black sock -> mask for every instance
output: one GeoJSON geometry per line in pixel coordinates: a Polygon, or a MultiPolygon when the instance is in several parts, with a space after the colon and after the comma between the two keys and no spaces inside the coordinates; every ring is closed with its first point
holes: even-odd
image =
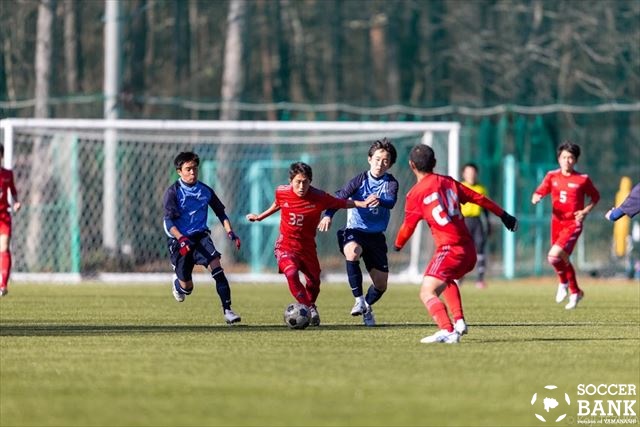
{"type": "Polygon", "coordinates": [[[362,284],[363,278],[361,270],[359,265],[359,261],[350,261],[346,260],[346,269],[349,283],[353,296],[357,298],[363,296],[363,289],[362,284]]]}
{"type": "Polygon", "coordinates": [[[369,288],[366,295],[365,299],[368,305],[372,305],[376,302],[381,298],[385,291],[381,291],[379,290],[372,284],[369,288]]]}
{"type": "Polygon", "coordinates": [[[231,309],[231,293],[229,283],[223,270],[221,267],[216,267],[212,272],[212,276],[216,282],[216,290],[220,298],[222,304],[223,310],[231,309]]]}

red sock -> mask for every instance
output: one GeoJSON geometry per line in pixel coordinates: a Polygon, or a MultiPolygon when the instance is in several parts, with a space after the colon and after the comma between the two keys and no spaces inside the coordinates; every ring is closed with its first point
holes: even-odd
{"type": "Polygon", "coordinates": [[[315,305],[315,303],[318,297],[320,290],[320,285],[319,283],[315,283],[306,278],[307,282],[306,283],[306,291],[307,297],[311,305],[315,305]]]}
{"type": "Polygon", "coordinates": [[[569,286],[569,290],[571,294],[576,294],[580,292],[580,289],[577,282],[577,279],[575,271],[571,263],[569,262],[568,264],[567,262],[566,275],[569,286]]]}
{"type": "Polygon", "coordinates": [[[452,315],[454,322],[460,319],[464,319],[464,315],[461,300],[461,295],[458,286],[454,282],[450,282],[441,294],[448,308],[452,315]]]}
{"type": "Polygon", "coordinates": [[[310,306],[311,303],[307,295],[307,292],[305,288],[302,284],[299,277],[298,270],[294,268],[290,268],[284,273],[287,279],[289,287],[290,292],[295,299],[300,303],[310,306]]]}
{"type": "Polygon", "coordinates": [[[11,258],[11,254],[8,250],[0,253],[0,270],[1,280],[0,287],[6,287],[8,284],[11,268],[12,261],[11,258]]]}
{"type": "Polygon", "coordinates": [[[453,330],[453,326],[447,313],[446,307],[438,297],[434,297],[423,303],[427,309],[435,322],[440,329],[445,329],[450,332],[454,331],[453,330]]]}
{"type": "Polygon", "coordinates": [[[567,268],[570,264],[565,262],[561,257],[557,256],[553,256],[549,255],[548,257],[548,261],[554,269],[557,274],[559,278],[559,282],[562,284],[568,283],[567,268]]]}

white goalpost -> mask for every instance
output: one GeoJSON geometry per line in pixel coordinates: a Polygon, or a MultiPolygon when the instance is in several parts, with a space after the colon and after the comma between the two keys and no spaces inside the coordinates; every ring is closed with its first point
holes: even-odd
{"type": "MultiPolygon", "coordinates": [[[[275,186],[288,182],[287,169],[293,161],[305,161],[312,166],[314,173],[313,185],[332,193],[358,172],[368,169],[367,151],[373,141],[386,137],[392,140],[398,152],[398,162],[389,170],[401,183],[398,200],[386,235],[390,247],[403,217],[404,197],[416,180],[407,165],[409,149],[420,143],[432,146],[438,159],[437,171],[458,178],[460,124],[456,122],[390,122],[212,121],[53,119],[6,119],[0,121],[2,143],[5,150],[4,167],[13,169],[23,208],[14,220],[14,280],[79,282],[90,279],[101,281],[165,281],[171,274],[162,227],[162,194],[177,177],[173,168],[173,158],[181,151],[196,151],[201,159],[200,179],[214,188],[227,208],[227,213],[243,241],[243,249],[237,254],[220,234],[221,227],[212,213],[209,218],[214,240],[223,255],[223,264],[231,279],[237,281],[278,281],[272,250],[278,229],[279,215],[256,225],[244,221],[245,213],[261,211],[271,203],[275,186]]],[[[420,278],[431,243],[417,229],[408,251],[390,254],[390,281],[414,281],[420,278]]],[[[335,231],[344,225],[344,217],[338,214],[330,233],[318,233],[317,242],[325,281],[345,280],[343,264],[335,239],[335,231]]]]}

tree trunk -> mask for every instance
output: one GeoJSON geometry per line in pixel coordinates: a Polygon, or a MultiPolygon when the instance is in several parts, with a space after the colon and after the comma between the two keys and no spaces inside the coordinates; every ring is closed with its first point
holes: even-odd
{"type": "MultiPolygon", "coordinates": [[[[74,95],[79,92],[78,77],[78,50],[76,26],[76,2],[71,0],[66,0],[63,4],[64,10],[64,54],[65,62],[66,90],[68,95],[74,95]]],[[[67,105],[67,117],[74,117],[74,109],[71,103],[67,105]]]]}
{"type": "MultiPolygon", "coordinates": [[[[271,60],[271,41],[267,9],[268,5],[264,0],[257,0],[258,22],[258,29],[260,36],[260,60],[262,72],[262,97],[264,103],[273,103],[274,100],[273,95],[273,72],[271,60]]],[[[277,120],[277,111],[270,109],[266,112],[268,120],[273,121],[277,120]]]]}
{"type": "Polygon", "coordinates": [[[222,106],[220,116],[220,120],[235,120],[239,119],[239,111],[233,103],[239,101],[242,91],[244,83],[243,52],[244,54],[244,36],[246,24],[246,19],[247,5],[246,0],[231,0],[227,20],[227,33],[224,57],[224,67],[221,92],[222,92],[222,106]]]}
{"type": "MultiPolygon", "coordinates": [[[[38,264],[43,226],[43,206],[46,201],[44,189],[50,178],[50,169],[51,161],[50,144],[41,137],[36,135],[33,141],[30,176],[30,196],[28,204],[30,212],[26,242],[26,263],[30,270],[35,271],[39,270],[38,264]]],[[[38,11],[35,62],[36,79],[35,94],[35,107],[34,114],[35,118],[47,118],[49,114],[48,105],[52,50],[53,18],[53,6],[51,0],[40,0],[38,11]]]]}

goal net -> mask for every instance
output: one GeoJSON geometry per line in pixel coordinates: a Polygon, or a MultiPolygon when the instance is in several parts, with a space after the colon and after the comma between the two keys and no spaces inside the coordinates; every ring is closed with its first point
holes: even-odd
{"type": "MultiPolygon", "coordinates": [[[[200,180],[213,187],[227,208],[227,214],[244,245],[237,253],[227,240],[216,217],[210,211],[209,220],[214,242],[223,255],[223,266],[234,280],[274,280],[277,270],[272,248],[278,233],[279,213],[260,223],[247,223],[246,213],[259,213],[271,204],[276,186],[288,182],[288,168],[293,161],[305,161],[313,167],[313,186],[332,193],[361,171],[368,170],[367,153],[373,141],[386,137],[392,140],[398,152],[397,162],[390,170],[400,183],[398,202],[392,213],[386,239],[390,247],[403,218],[404,198],[415,179],[408,166],[409,151],[415,144],[428,144],[434,148],[438,161],[437,172],[457,176],[459,165],[459,124],[451,122],[268,122],[250,121],[193,121],[9,119],[0,121],[5,152],[5,167],[13,169],[23,209],[14,216],[12,248],[14,279],[30,280],[75,280],[94,278],[98,280],[165,280],[171,272],[162,222],[162,197],[167,187],[177,179],[172,159],[181,151],[195,151],[200,157],[200,180]]],[[[399,253],[389,251],[391,279],[410,280],[420,276],[432,247],[429,233],[413,236],[410,248],[399,253]]],[[[344,280],[344,261],[338,250],[335,233],[346,222],[346,212],[340,211],[335,217],[332,228],[328,233],[318,233],[317,246],[325,280],[344,280]]]]}

